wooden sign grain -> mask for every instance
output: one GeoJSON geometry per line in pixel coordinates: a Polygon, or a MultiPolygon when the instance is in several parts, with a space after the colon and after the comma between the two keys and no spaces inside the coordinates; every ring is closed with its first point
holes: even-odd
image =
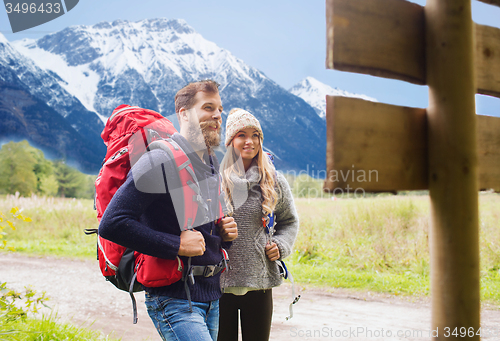
{"type": "Polygon", "coordinates": [[[500,8],[500,0],[478,0],[484,3],[490,4],[492,5],[499,6],[500,8]]]}
{"type": "Polygon", "coordinates": [[[477,93],[498,97],[500,98],[500,29],[498,28],[476,24],[475,29],[476,46],[475,55],[476,79],[477,93]]]}
{"type": "Polygon", "coordinates": [[[327,22],[327,68],[402,80],[417,84],[425,84],[425,45],[424,14],[423,7],[416,4],[400,0],[327,0],[326,4],[327,22]]]}
{"type": "MultiPolygon", "coordinates": [[[[337,189],[345,191],[348,187],[352,190],[359,188],[367,192],[414,190],[428,189],[428,150],[426,109],[397,106],[338,96],[327,96],[327,177],[325,183],[325,190],[331,192],[337,189]]],[[[481,190],[494,190],[500,193],[500,118],[477,115],[477,145],[479,184],[481,190]]]]}
{"type": "Polygon", "coordinates": [[[325,182],[325,190],[333,192],[337,189],[360,188],[368,192],[427,189],[427,156],[426,109],[403,107],[338,96],[327,96],[327,178],[325,182]]]}
{"type": "Polygon", "coordinates": [[[477,119],[478,168],[479,186],[480,190],[487,190],[492,189],[500,193],[500,117],[482,116],[478,115],[477,119]]]}
{"type": "MultiPolygon", "coordinates": [[[[406,81],[417,84],[426,84],[425,34],[424,7],[401,0],[327,0],[327,58],[326,63],[328,68],[406,81]]],[[[493,96],[500,98],[500,29],[483,25],[475,24],[475,61],[477,93],[493,96]]]]}

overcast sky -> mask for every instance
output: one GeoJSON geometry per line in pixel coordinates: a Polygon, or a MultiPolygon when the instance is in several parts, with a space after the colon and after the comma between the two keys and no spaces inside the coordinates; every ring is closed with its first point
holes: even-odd
{"type": "MultiPolygon", "coordinates": [[[[93,25],[99,22],[120,19],[135,21],[152,18],[183,19],[206,39],[214,42],[248,64],[258,69],[282,86],[287,89],[307,76],[311,76],[328,85],[352,92],[364,94],[386,103],[419,107],[427,107],[428,87],[414,85],[404,82],[357,74],[329,70],[325,69],[326,39],[325,0],[255,0],[251,1],[223,0],[211,1],[199,0],[80,0],[77,6],[66,14],[50,22],[31,29],[13,34],[5,11],[0,11],[0,31],[10,41],[26,38],[36,39],[46,34],[58,31],[72,25],[93,25]]],[[[477,23],[500,27],[500,8],[473,0],[473,18],[477,23]]],[[[478,113],[490,115],[500,116],[500,99],[484,96],[476,96],[478,113]]],[[[413,0],[418,4],[425,5],[425,0],[413,0]]]]}

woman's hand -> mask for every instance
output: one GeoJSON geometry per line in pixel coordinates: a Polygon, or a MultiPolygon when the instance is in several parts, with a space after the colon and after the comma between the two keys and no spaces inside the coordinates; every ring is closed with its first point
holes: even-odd
{"type": "Polygon", "coordinates": [[[237,238],[238,234],[237,227],[237,225],[233,217],[225,217],[218,223],[219,229],[219,233],[223,241],[228,242],[232,241],[237,238]]]}
{"type": "Polygon", "coordinates": [[[268,243],[265,248],[266,255],[270,261],[275,261],[279,259],[280,257],[280,253],[278,247],[276,243],[272,242],[271,244],[268,243]]]}

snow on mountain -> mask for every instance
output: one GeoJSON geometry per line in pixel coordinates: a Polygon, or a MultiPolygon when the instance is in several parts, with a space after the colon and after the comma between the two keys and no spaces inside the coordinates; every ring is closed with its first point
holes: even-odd
{"type": "MultiPolygon", "coordinates": [[[[20,80],[30,87],[31,91],[42,99],[46,101],[48,105],[52,107],[64,117],[69,114],[68,107],[81,105],[78,100],[69,92],[64,89],[60,84],[65,82],[57,76],[54,72],[47,71],[35,63],[31,56],[20,53],[16,44],[9,43],[1,33],[0,35],[0,43],[2,48],[0,50],[0,62],[4,65],[8,65],[11,69],[15,71],[20,80]]],[[[38,60],[43,60],[47,56],[43,56],[38,60]]]]}
{"type": "Polygon", "coordinates": [[[307,77],[292,87],[289,91],[293,94],[301,98],[314,108],[317,114],[323,119],[325,119],[326,113],[326,96],[340,96],[360,98],[365,100],[378,102],[377,100],[368,96],[360,94],[354,94],[337,88],[333,88],[319,81],[312,77],[307,77]]]}
{"type": "Polygon", "coordinates": [[[6,39],[4,35],[0,33],[0,43],[7,44],[9,44],[8,40],[6,39]]]}
{"type": "Polygon", "coordinates": [[[99,76],[93,71],[89,69],[88,65],[84,65],[73,67],[69,67],[62,56],[52,54],[42,49],[36,49],[36,41],[31,39],[23,39],[25,40],[13,42],[14,47],[20,52],[31,57],[35,61],[37,65],[43,69],[55,72],[63,81],[59,83],[65,90],[79,98],[83,105],[90,111],[95,111],[93,104],[95,94],[99,80],[99,76]]]}
{"type": "Polygon", "coordinates": [[[172,92],[165,88],[179,88],[191,81],[215,75],[218,82],[224,86],[234,77],[250,86],[253,93],[258,90],[258,85],[250,75],[259,73],[237,59],[228,51],[221,49],[214,43],[206,40],[182,20],[151,19],[137,22],[118,20],[112,23],[102,22],[92,26],[74,26],[35,41],[25,40],[14,42],[14,46],[20,51],[34,60],[42,68],[53,71],[62,78],[61,86],[79,98],[88,110],[96,111],[103,116],[109,116],[113,108],[121,103],[120,98],[127,99],[129,94],[133,98],[140,94],[131,93],[132,88],[143,88],[141,95],[146,96],[156,104],[152,109],[171,112],[171,103],[166,101],[164,96],[172,92]],[[120,83],[129,81],[132,77],[137,84],[129,84],[129,88],[117,93],[113,92],[114,88],[128,85],[120,83]]]}
{"type": "Polygon", "coordinates": [[[101,153],[105,150],[105,145],[97,139],[104,126],[95,113],[88,111],[77,99],[58,84],[62,80],[53,72],[44,70],[39,67],[29,58],[19,53],[0,33],[0,122],[0,140],[21,140],[25,139],[37,147],[42,149],[50,155],[58,158],[65,157],[68,162],[73,163],[85,171],[95,171],[97,165],[102,159],[101,153]]]}
{"type": "Polygon", "coordinates": [[[35,63],[33,59],[22,53],[8,42],[2,34],[0,34],[0,65],[5,68],[13,72],[16,76],[24,85],[28,87],[30,93],[42,100],[62,116],[67,119],[74,128],[83,135],[94,139],[97,134],[98,137],[103,126],[96,114],[86,109],[78,99],[69,91],[64,88],[65,82],[54,72],[49,69],[46,70],[35,63]]]}
{"type": "MultiPolygon", "coordinates": [[[[267,147],[277,155],[276,166],[282,169],[306,169],[309,165],[321,169],[325,169],[326,132],[324,123],[311,106],[274,82],[258,70],[248,65],[214,43],[206,40],[183,20],[148,19],[136,22],[118,20],[111,23],[102,22],[92,26],[73,26],[34,41],[24,40],[13,43],[17,49],[34,60],[39,67],[57,76],[60,86],[77,97],[88,109],[96,112],[104,118],[109,117],[114,107],[125,103],[155,110],[167,117],[175,114],[174,98],[177,91],[189,82],[209,78],[219,81],[222,101],[227,112],[234,107],[240,107],[250,111],[262,122],[267,147]]],[[[223,112],[223,121],[227,115],[223,112]]]]}

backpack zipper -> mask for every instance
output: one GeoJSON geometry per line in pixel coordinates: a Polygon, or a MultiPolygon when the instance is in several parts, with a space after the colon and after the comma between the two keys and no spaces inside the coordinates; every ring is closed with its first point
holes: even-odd
{"type": "Polygon", "coordinates": [[[133,109],[140,109],[139,107],[135,106],[131,107],[127,107],[123,108],[116,112],[112,115],[109,117],[108,121],[111,122],[117,114],[126,110],[133,109]]]}
{"type": "Polygon", "coordinates": [[[98,246],[102,253],[105,259],[106,264],[113,270],[116,272],[118,270],[118,266],[116,266],[110,262],[105,253],[99,238],[98,239],[98,246]]]}
{"type": "Polygon", "coordinates": [[[127,152],[128,154],[128,147],[124,147],[111,156],[105,163],[105,165],[126,154],[127,152]]]}

